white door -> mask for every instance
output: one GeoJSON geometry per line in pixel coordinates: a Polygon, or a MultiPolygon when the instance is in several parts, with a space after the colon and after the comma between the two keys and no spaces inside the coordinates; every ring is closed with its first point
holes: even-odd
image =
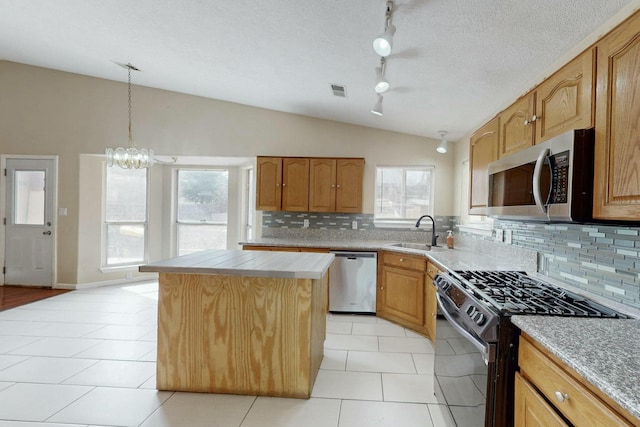
{"type": "Polygon", "coordinates": [[[55,229],[54,216],[56,181],[55,161],[51,159],[26,159],[8,158],[6,162],[6,187],[5,284],[14,285],[27,285],[52,286],[54,278],[55,242],[54,233],[55,229]]]}

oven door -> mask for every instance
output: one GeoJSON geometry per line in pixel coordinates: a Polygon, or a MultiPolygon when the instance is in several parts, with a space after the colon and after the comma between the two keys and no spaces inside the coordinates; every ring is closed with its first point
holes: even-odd
{"type": "Polygon", "coordinates": [[[466,327],[458,314],[458,309],[438,292],[437,296],[440,309],[444,318],[437,318],[436,349],[434,365],[435,381],[434,388],[438,402],[448,407],[456,426],[492,426],[493,421],[494,395],[496,364],[496,345],[491,343],[485,343],[466,327]]]}

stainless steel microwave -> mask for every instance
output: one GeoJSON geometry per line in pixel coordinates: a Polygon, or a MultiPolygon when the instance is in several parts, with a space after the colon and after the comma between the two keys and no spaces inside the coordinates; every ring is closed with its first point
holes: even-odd
{"type": "Polygon", "coordinates": [[[592,220],[594,147],[594,129],[586,129],[567,132],[536,145],[490,163],[488,167],[489,185],[489,196],[487,212],[489,216],[504,219],[562,222],[584,222],[592,220]]]}

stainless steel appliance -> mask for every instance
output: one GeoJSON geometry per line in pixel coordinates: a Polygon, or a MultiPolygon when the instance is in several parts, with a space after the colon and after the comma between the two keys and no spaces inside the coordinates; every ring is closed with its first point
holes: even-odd
{"type": "Polygon", "coordinates": [[[586,129],[567,132],[529,148],[505,157],[489,164],[488,168],[489,180],[489,197],[487,211],[488,215],[496,218],[547,221],[585,221],[592,220],[594,141],[594,129],[586,129]]]}
{"type": "Polygon", "coordinates": [[[517,367],[518,339],[519,330],[508,320],[512,314],[622,318],[626,316],[584,297],[516,271],[456,271],[438,275],[435,280],[439,305],[444,318],[438,320],[435,362],[435,390],[439,402],[447,405],[457,426],[476,426],[499,427],[513,425],[513,402],[514,374],[517,367]]]}
{"type": "Polygon", "coordinates": [[[369,252],[331,251],[335,256],[335,260],[330,269],[329,294],[329,310],[333,312],[356,313],[375,313],[376,307],[377,252],[369,252]]]}

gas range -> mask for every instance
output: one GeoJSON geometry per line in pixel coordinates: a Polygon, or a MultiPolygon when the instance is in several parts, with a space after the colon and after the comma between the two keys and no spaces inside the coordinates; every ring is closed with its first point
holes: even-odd
{"type": "Polygon", "coordinates": [[[523,271],[453,271],[437,275],[435,280],[439,310],[444,318],[437,320],[436,338],[439,342],[435,354],[434,377],[442,393],[436,393],[437,400],[448,406],[457,425],[466,425],[492,427],[513,427],[513,410],[514,378],[517,367],[518,347],[520,330],[511,323],[511,315],[538,315],[611,318],[626,318],[626,316],[583,296],[530,276],[523,271]],[[461,389],[470,390],[469,396],[462,398],[460,393],[461,389]]]}
{"type": "Polygon", "coordinates": [[[585,297],[532,277],[521,271],[455,271],[450,274],[457,279],[461,286],[471,293],[478,299],[486,303],[500,315],[528,315],[530,314],[578,317],[623,318],[627,317],[605,306],[585,297]]]}

